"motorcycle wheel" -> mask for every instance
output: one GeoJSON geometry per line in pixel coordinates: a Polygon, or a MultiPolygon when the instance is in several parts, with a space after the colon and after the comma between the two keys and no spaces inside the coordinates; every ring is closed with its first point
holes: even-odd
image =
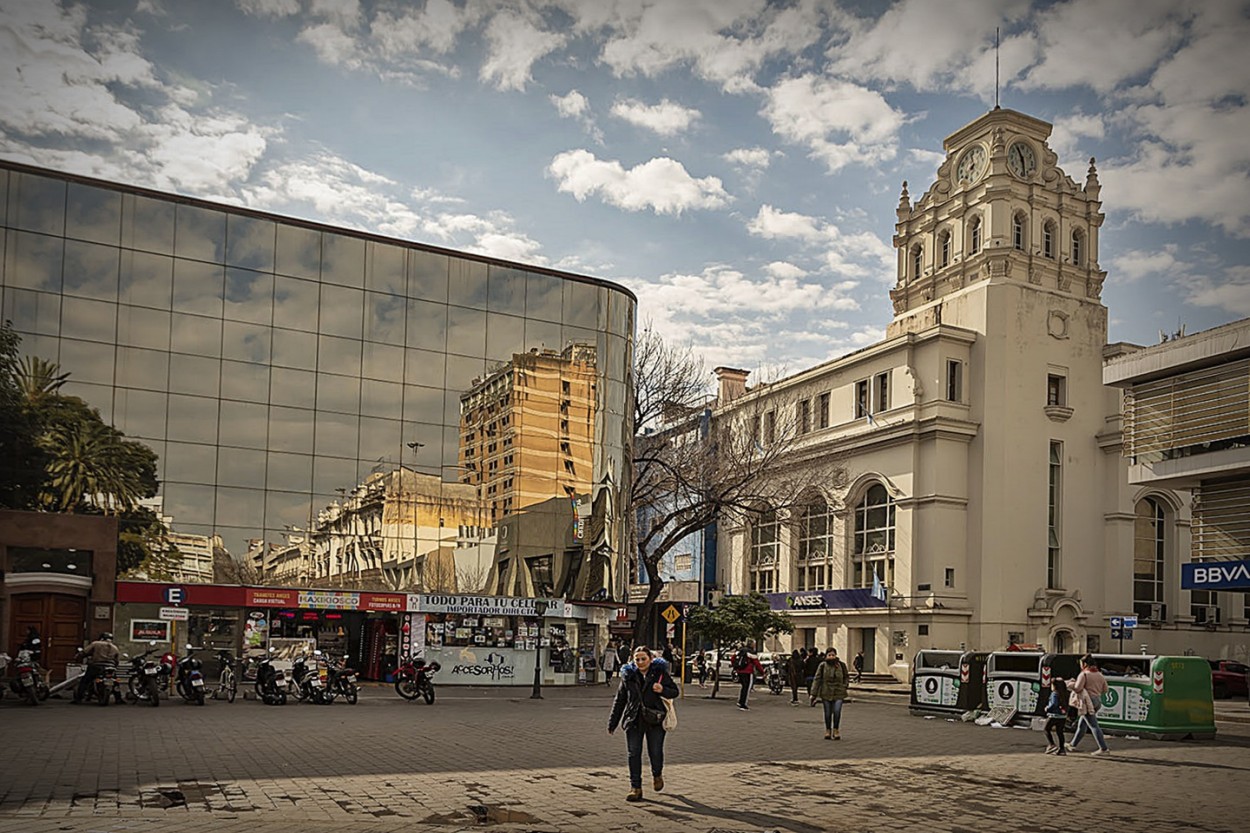
{"type": "Polygon", "coordinates": [[[413,680],[407,677],[396,678],[394,686],[397,693],[403,698],[407,700],[415,700],[422,692],[417,688],[413,680]]]}
{"type": "Polygon", "coordinates": [[[349,684],[345,687],[344,694],[345,698],[348,703],[353,705],[357,703],[358,699],[358,688],[353,684],[349,684]]]}
{"type": "Polygon", "coordinates": [[[427,704],[433,704],[435,701],[435,691],[433,685],[429,683],[427,683],[422,692],[423,698],[427,704]]]}
{"type": "Polygon", "coordinates": [[[41,702],[47,700],[51,694],[49,686],[41,681],[38,686],[38,698],[41,702]]]}
{"type": "Polygon", "coordinates": [[[277,696],[277,705],[285,705],[287,701],[287,695],[285,691],[280,691],[277,696]]]}
{"type": "Polygon", "coordinates": [[[39,700],[36,688],[32,686],[29,686],[24,689],[24,694],[29,704],[33,706],[39,705],[39,700]]]}
{"type": "Polygon", "coordinates": [[[195,701],[198,706],[202,706],[205,705],[205,695],[202,688],[195,690],[195,701]]]}
{"type": "Polygon", "coordinates": [[[107,690],[104,686],[97,686],[95,691],[96,697],[97,705],[103,707],[107,706],[110,698],[109,692],[107,690]]]}
{"type": "Polygon", "coordinates": [[[149,678],[146,682],[146,688],[149,705],[153,707],[159,707],[160,703],[160,697],[159,686],[157,682],[154,678],[149,678]]]}

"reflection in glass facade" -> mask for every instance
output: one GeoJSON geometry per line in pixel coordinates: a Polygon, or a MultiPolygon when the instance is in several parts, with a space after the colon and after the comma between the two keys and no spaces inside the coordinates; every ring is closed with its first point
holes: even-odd
{"type": "Polygon", "coordinates": [[[2,231],[1,311],[23,337],[22,352],[58,362],[72,375],[64,393],[81,396],[128,436],[147,442],[161,457],[162,509],[179,535],[219,536],[224,549],[263,568],[267,580],[358,587],[620,599],[624,589],[623,538],[629,475],[631,367],[635,298],[621,287],[583,278],[0,162],[0,223],[2,231]]]}

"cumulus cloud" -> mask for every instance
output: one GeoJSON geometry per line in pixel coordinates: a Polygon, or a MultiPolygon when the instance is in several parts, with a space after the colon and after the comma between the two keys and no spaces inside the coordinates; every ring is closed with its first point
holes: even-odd
{"type": "Polygon", "coordinates": [[[585,96],[576,90],[572,90],[564,96],[550,95],[549,99],[556,108],[558,114],[563,118],[583,118],[589,113],[589,103],[585,96]]]}
{"type": "Polygon", "coordinates": [[[299,0],[235,0],[235,5],[242,11],[247,14],[258,17],[277,18],[293,16],[299,13],[300,9],[299,0]]]}
{"type": "Polygon", "coordinates": [[[902,113],[892,108],[880,93],[848,82],[814,75],[784,79],[767,91],[767,100],[762,112],[776,134],[789,141],[807,146],[811,157],[820,161],[833,173],[850,164],[873,164],[892,159],[897,151],[897,134],[904,121],[902,113]]]}
{"type": "Polygon", "coordinates": [[[748,223],[747,228],[752,235],[771,240],[796,242],[804,247],[817,253],[823,270],[854,282],[864,278],[893,282],[894,276],[894,250],[869,231],[846,232],[834,224],[812,216],[780,210],[770,205],[763,205],[748,223]]]}
{"type": "Polygon", "coordinates": [[[1181,265],[1176,256],[1177,248],[1173,244],[1161,250],[1153,252],[1133,251],[1114,257],[1110,262],[1109,279],[1115,282],[1132,283],[1149,276],[1166,276],[1174,273],[1181,265]]]}
{"type": "Polygon", "coordinates": [[[651,210],[658,214],[679,214],[687,210],[719,208],[727,204],[730,198],[717,177],[693,178],[682,164],[670,158],[658,157],[629,169],[616,160],[600,160],[587,150],[573,150],[556,155],[548,169],[548,174],[556,180],[559,191],[572,194],[580,203],[592,195],[597,195],[606,203],[630,211],[651,210]]]}
{"type": "Polygon", "coordinates": [[[493,83],[501,90],[523,90],[531,80],[531,69],[535,62],[564,45],[566,39],[564,35],[544,30],[523,15],[510,11],[501,11],[495,15],[487,26],[485,34],[489,48],[489,54],[479,73],[482,81],[493,83]]]}
{"type": "Polygon", "coordinates": [[[701,117],[698,110],[682,106],[666,98],[657,104],[651,105],[632,99],[625,99],[615,102],[611,109],[612,115],[663,136],[671,136],[686,131],[701,117]]]}
{"type": "Polygon", "coordinates": [[[772,153],[763,147],[753,147],[751,148],[738,148],[723,154],[722,158],[729,163],[746,168],[764,169],[770,166],[772,153]]]}

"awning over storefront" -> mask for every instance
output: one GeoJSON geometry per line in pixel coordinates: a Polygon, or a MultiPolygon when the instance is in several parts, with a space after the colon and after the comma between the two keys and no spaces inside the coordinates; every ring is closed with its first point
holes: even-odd
{"type": "Polygon", "coordinates": [[[172,584],[151,582],[119,581],[117,585],[117,601],[125,603],[156,603],[185,606],[250,607],[294,608],[316,610],[339,610],[369,612],[404,612],[408,598],[406,594],[311,589],[248,587],[236,585],[192,584],[172,584]]]}
{"type": "Polygon", "coordinates": [[[885,599],[874,596],[872,588],[856,588],[852,589],[824,590],[795,593],[779,593],[765,594],[765,598],[769,601],[771,609],[795,612],[829,610],[851,610],[881,608],[888,607],[885,599]]]}

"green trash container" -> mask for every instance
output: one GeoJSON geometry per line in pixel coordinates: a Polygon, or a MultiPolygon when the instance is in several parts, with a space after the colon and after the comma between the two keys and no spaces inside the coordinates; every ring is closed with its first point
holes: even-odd
{"type": "Polygon", "coordinates": [[[1108,682],[1109,690],[1103,697],[1097,716],[1101,727],[1118,734],[1130,734],[1158,739],[1212,738],[1216,733],[1210,665],[1201,657],[1175,656],[1094,654],[1094,658],[1108,682]]]}
{"type": "Polygon", "coordinates": [[[986,687],[986,664],[989,656],[987,652],[924,649],[918,652],[914,660],[909,710],[914,714],[938,713],[961,714],[970,710],[988,710],[986,687]]]}

